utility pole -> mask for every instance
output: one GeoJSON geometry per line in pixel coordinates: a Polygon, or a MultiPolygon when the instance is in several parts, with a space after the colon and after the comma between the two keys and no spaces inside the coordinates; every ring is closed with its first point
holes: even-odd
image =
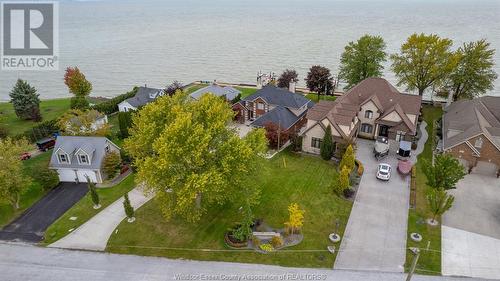
{"type": "Polygon", "coordinates": [[[406,281],[410,281],[414,273],[416,266],[417,265],[420,253],[420,250],[417,248],[415,252],[413,260],[409,271],[408,274],[406,281]]]}

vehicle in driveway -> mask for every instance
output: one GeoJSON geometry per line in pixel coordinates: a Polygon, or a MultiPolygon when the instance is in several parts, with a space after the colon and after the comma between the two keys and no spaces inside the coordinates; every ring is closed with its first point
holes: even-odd
{"type": "Polygon", "coordinates": [[[382,163],[378,165],[377,174],[376,176],[378,179],[387,181],[390,179],[391,173],[391,167],[390,165],[385,163],[382,163]]]}
{"type": "Polygon", "coordinates": [[[56,142],[54,138],[50,137],[51,138],[45,138],[37,141],[36,144],[39,150],[43,152],[53,148],[56,142]]]}

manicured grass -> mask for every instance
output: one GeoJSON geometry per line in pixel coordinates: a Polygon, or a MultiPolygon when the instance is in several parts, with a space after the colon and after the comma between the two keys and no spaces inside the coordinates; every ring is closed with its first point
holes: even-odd
{"type": "MultiPolygon", "coordinates": [[[[429,134],[429,138],[425,145],[424,151],[418,156],[418,160],[416,166],[417,171],[416,180],[417,189],[416,198],[416,208],[409,211],[408,230],[407,247],[417,247],[421,249],[416,272],[420,274],[440,275],[441,271],[441,226],[432,227],[425,223],[425,219],[430,218],[432,213],[429,211],[426,199],[426,192],[429,187],[426,184],[427,179],[422,169],[422,160],[425,159],[431,160],[433,147],[433,138],[432,136],[434,121],[440,118],[442,114],[443,109],[426,105],[423,109],[423,115],[424,119],[428,125],[426,130],[429,134]],[[423,241],[418,243],[413,241],[409,236],[412,232],[417,232],[423,236],[423,241]],[[427,250],[427,246],[430,241],[429,250],[427,250]]],[[[406,259],[406,268],[408,269],[413,259],[413,255],[408,249],[406,259]]],[[[439,222],[442,219],[438,218],[439,222]]]]}
{"type": "Polygon", "coordinates": [[[315,267],[332,268],[335,256],[327,252],[327,246],[332,245],[327,236],[334,231],[334,222],[337,217],[342,222],[340,231],[342,235],[353,204],[334,195],[330,186],[337,177],[336,167],[318,157],[297,155],[289,152],[282,152],[271,160],[263,160],[259,177],[255,179],[262,189],[260,203],[252,209],[256,218],[262,218],[268,224],[274,227],[282,227],[288,216],[287,206],[294,201],[306,210],[303,229],[304,239],[299,245],[269,254],[261,254],[253,251],[231,250],[223,243],[224,232],[240,219],[237,206],[223,206],[213,209],[197,223],[192,224],[175,217],[170,222],[166,222],[153,199],[137,211],[135,223],[122,222],[117,229],[117,234],[113,234],[108,244],[107,251],[118,253],[160,256],[175,258],[269,264],[288,266],[315,267]]]}
{"type": "Polygon", "coordinates": [[[68,234],[68,230],[73,228],[75,229],[87,221],[106,207],[117,200],[129,191],[135,187],[134,179],[134,175],[131,174],[119,184],[116,186],[108,188],[97,189],[102,207],[96,211],[93,207],[93,204],[89,193],[49,227],[46,231],[45,240],[41,243],[47,245],[56,241],[68,234]],[[75,221],[70,220],[70,217],[78,217],[75,221]]]}
{"type": "Polygon", "coordinates": [[[200,89],[208,86],[210,84],[196,84],[191,86],[184,90],[188,94],[190,94],[200,89]]]}
{"type": "MultiPolygon", "coordinates": [[[[311,93],[309,94],[307,94],[306,97],[307,98],[314,102],[318,102],[318,98],[317,94],[311,93]]],[[[330,96],[320,95],[320,100],[326,100],[333,101],[337,98],[334,96],[330,96]]]]}
{"type": "MultiPolygon", "coordinates": [[[[4,102],[0,104],[0,119],[1,121],[7,129],[10,136],[15,136],[22,133],[36,125],[38,123],[28,120],[23,120],[19,119],[16,115],[13,107],[11,103],[4,102]]],[[[42,100],[40,104],[40,110],[42,115],[43,121],[47,120],[51,120],[60,117],[64,112],[70,108],[70,98],[64,98],[62,99],[42,100]]]]}
{"type": "Polygon", "coordinates": [[[244,98],[251,95],[255,93],[258,89],[254,88],[240,87],[234,87],[237,89],[240,91],[241,91],[241,98],[244,98]]]}
{"type": "MultiPolygon", "coordinates": [[[[0,228],[6,225],[17,217],[46,194],[47,190],[46,192],[37,181],[33,181],[27,188],[21,197],[20,203],[20,207],[18,210],[14,210],[10,203],[4,200],[0,199],[0,228]]],[[[24,173],[28,176],[36,171],[36,167],[40,165],[48,165],[52,151],[48,151],[36,157],[23,161],[24,169],[24,173]]]]}

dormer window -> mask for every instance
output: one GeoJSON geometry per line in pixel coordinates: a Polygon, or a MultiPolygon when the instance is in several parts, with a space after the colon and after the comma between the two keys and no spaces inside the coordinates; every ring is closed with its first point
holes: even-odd
{"type": "Polygon", "coordinates": [[[88,164],[88,157],[85,155],[79,155],[79,160],[80,164],[88,164]]]}
{"type": "Polygon", "coordinates": [[[66,154],[58,154],[58,159],[60,163],[68,163],[68,158],[66,154]]]}
{"type": "Polygon", "coordinates": [[[481,149],[483,144],[483,140],[482,138],[478,138],[475,142],[474,147],[478,149],[481,149]]]}
{"type": "Polygon", "coordinates": [[[370,119],[374,118],[373,117],[373,112],[371,110],[367,110],[366,112],[365,110],[365,118],[370,119]]]}

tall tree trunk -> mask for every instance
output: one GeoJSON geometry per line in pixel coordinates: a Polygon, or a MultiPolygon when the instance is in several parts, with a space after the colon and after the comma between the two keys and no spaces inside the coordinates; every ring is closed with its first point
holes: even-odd
{"type": "Polygon", "coordinates": [[[198,209],[202,208],[201,207],[202,194],[201,193],[197,193],[196,200],[196,208],[198,209]]]}

